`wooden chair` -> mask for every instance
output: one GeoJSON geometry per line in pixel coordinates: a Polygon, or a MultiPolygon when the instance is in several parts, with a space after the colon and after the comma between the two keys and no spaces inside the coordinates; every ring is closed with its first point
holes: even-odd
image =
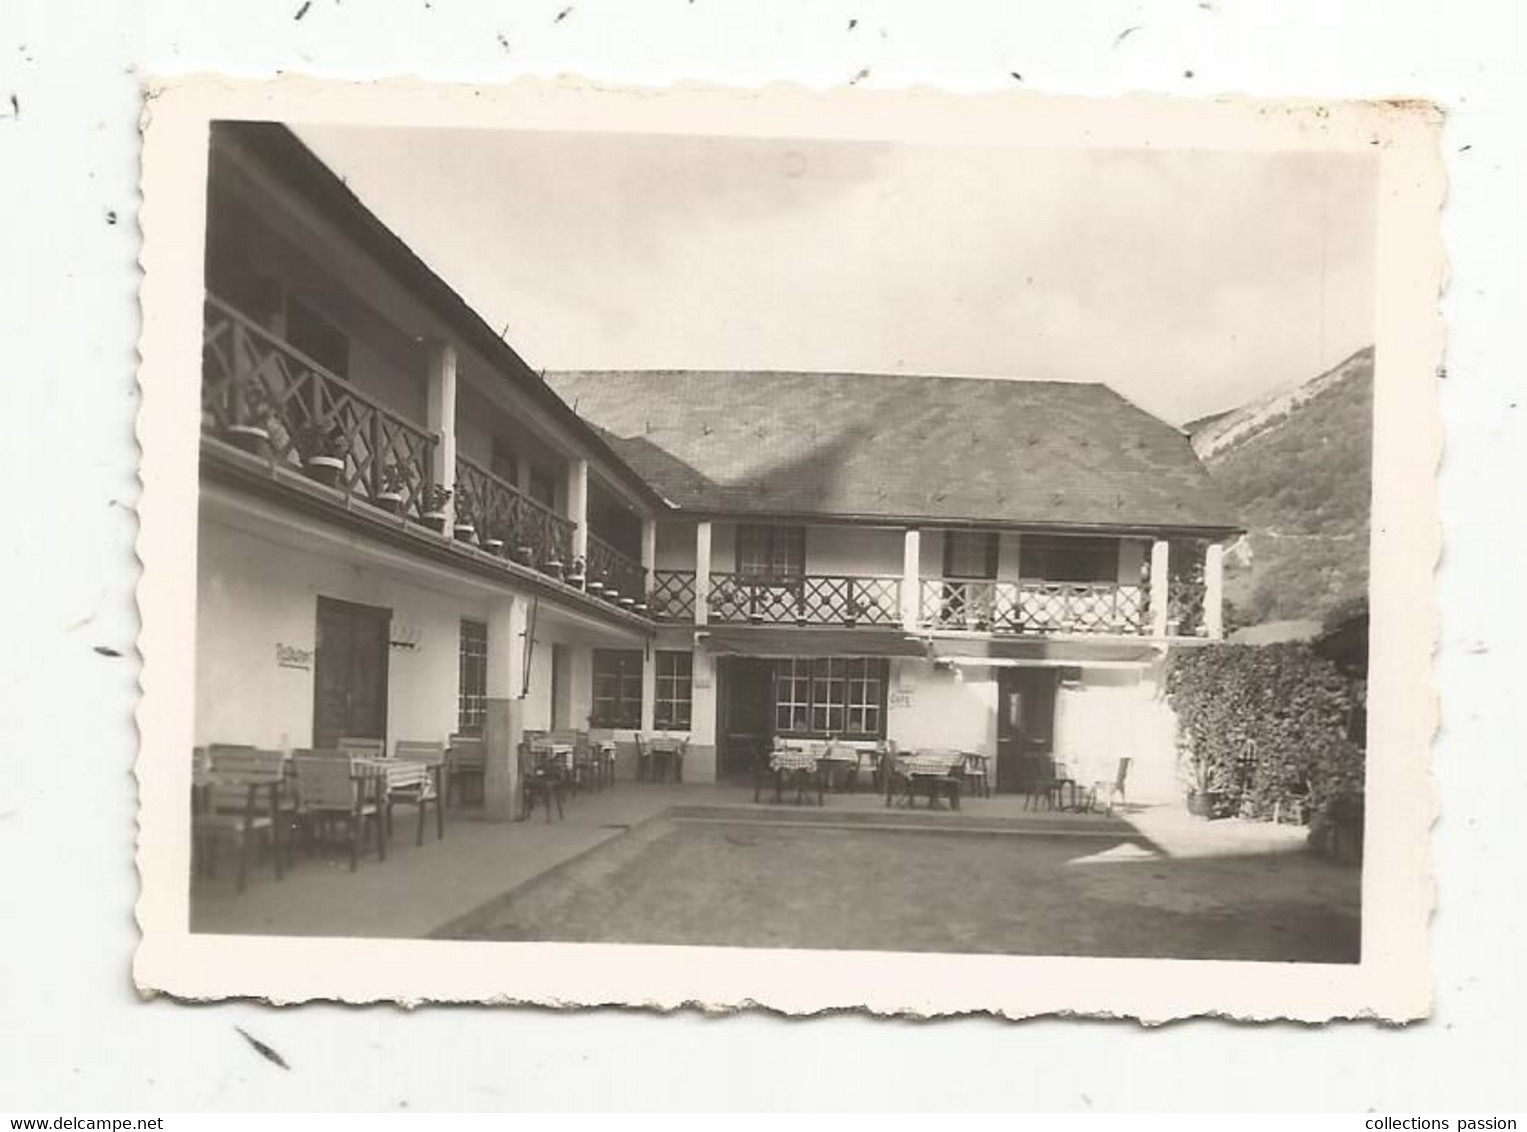
{"type": "Polygon", "coordinates": [[[876,774],[880,784],[878,789],[883,789],[885,798],[885,806],[890,807],[897,801],[910,807],[912,799],[912,779],[904,770],[894,744],[889,744],[877,753],[877,770],[876,774]]]}
{"type": "Polygon", "coordinates": [[[547,823],[551,821],[551,808],[554,801],[559,821],[564,818],[563,801],[565,773],[551,753],[550,741],[544,738],[522,740],[518,754],[522,800],[520,820],[528,820],[534,811],[536,800],[540,800],[545,810],[547,823]]]}
{"type": "Polygon", "coordinates": [[[480,805],[485,796],[486,755],[481,737],[458,734],[453,734],[449,737],[445,768],[445,791],[447,804],[461,804],[464,792],[462,788],[465,783],[476,783],[476,800],[480,805]]]}
{"type": "Polygon", "coordinates": [[[335,749],[342,751],[351,757],[380,758],[387,757],[385,740],[381,738],[345,736],[338,739],[335,749]]]}
{"type": "Polygon", "coordinates": [[[1126,802],[1126,785],[1128,773],[1132,761],[1131,757],[1121,757],[1118,761],[1114,780],[1101,780],[1094,782],[1089,792],[1086,803],[1087,812],[1091,812],[1096,808],[1100,795],[1104,800],[1104,811],[1106,816],[1111,816],[1116,803],[1122,808],[1126,802]]]}
{"type": "Polygon", "coordinates": [[[394,773],[388,782],[386,819],[389,835],[391,831],[391,814],[393,806],[399,804],[416,806],[418,813],[418,827],[415,844],[422,846],[427,808],[432,803],[435,810],[438,840],[443,840],[444,822],[442,805],[443,785],[441,777],[445,760],[444,745],[438,742],[397,740],[394,750],[394,762],[416,764],[419,771],[417,776],[394,773]]]}
{"type": "Polygon", "coordinates": [[[981,752],[965,751],[962,772],[964,783],[971,788],[972,795],[987,798],[991,795],[987,756],[981,752]]]}
{"type": "Polygon", "coordinates": [[[208,875],[215,875],[218,844],[225,837],[236,841],[240,850],[236,889],[242,893],[246,887],[250,844],[258,834],[268,836],[276,879],[283,877],[283,849],[280,836],[283,819],[281,793],[285,775],[285,756],[282,751],[229,745],[211,745],[204,752],[199,799],[193,806],[193,844],[198,862],[205,862],[208,875]],[[267,801],[262,809],[258,797],[263,794],[267,801]]]}
{"type": "Polygon", "coordinates": [[[637,754],[636,780],[639,782],[651,780],[652,767],[651,763],[652,755],[645,735],[640,732],[636,732],[634,738],[637,754]]]}
{"type": "MultiPolygon", "coordinates": [[[[354,774],[351,761],[342,751],[314,751],[294,752],[293,761],[302,815],[307,822],[326,827],[331,820],[345,822],[352,873],[358,868],[359,856],[368,826],[374,832],[379,860],[385,860],[386,847],[383,826],[384,788],[354,774]]],[[[380,777],[375,783],[386,783],[380,777]]]]}

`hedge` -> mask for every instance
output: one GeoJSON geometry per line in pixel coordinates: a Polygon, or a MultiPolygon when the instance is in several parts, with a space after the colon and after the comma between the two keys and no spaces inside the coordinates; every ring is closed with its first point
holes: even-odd
{"type": "Polygon", "coordinates": [[[1355,808],[1360,814],[1363,785],[1363,750],[1349,740],[1346,730],[1353,693],[1348,679],[1304,642],[1258,646],[1217,643],[1200,647],[1179,647],[1168,657],[1166,696],[1177,715],[1179,752],[1186,789],[1209,795],[1216,816],[1237,815],[1266,820],[1287,815],[1340,820],[1355,808]]]}

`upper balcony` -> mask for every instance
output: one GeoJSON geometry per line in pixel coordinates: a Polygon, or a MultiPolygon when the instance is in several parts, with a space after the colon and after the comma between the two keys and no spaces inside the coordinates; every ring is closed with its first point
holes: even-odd
{"type": "Polygon", "coordinates": [[[204,305],[202,432],[332,489],[350,503],[376,509],[376,519],[418,525],[569,584],[633,613],[645,612],[646,574],[636,559],[590,531],[580,546],[578,523],[547,501],[552,492],[533,493],[465,455],[456,455],[451,477],[442,476],[443,436],[325,366],[223,300],[209,294],[204,305]]]}
{"type": "Polygon", "coordinates": [[[653,571],[650,601],[653,619],[669,623],[886,629],[922,633],[1050,636],[1091,635],[1191,638],[1218,635],[1207,614],[1209,585],[1204,563],[1179,546],[1174,564],[1168,567],[1170,547],[1136,537],[1058,536],[854,528],[816,525],[789,536],[760,536],[737,524],[715,523],[688,528],[676,538],[659,530],[658,568],[653,571]],[[688,568],[706,558],[731,570],[688,568]],[[982,571],[998,577],[949,576],[982,571]],[[694,530],[695,553],[684,550],[694,530]]]}

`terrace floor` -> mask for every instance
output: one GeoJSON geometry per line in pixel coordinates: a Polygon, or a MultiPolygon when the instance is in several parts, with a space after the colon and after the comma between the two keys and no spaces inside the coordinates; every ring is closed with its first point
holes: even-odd
{"type": "Polygon", "coordinates": [[[891,810],[874,794],[831,795],[826,808],[752,804],[752,790],[726,786],[621,785],[568,801],[565,820],[501,824],[450,814],[445,841],[413,846],[411,817],[402,819],[384,864],[368,856],[353,875],[343,859],[302,858],[280,883],[265,865],[253,872],[245,894],[234,892],[231,862],[192,889],[192,931],[255,934],[594,941],[750,946],[1356,962],[1359,948],[1359,871],[1313,857],[1298,827],[1194,820],[1174,806],[1135,809],[1122,817],[1024,811],[1022,797],[968,799],[959,813],[891,810]]]}

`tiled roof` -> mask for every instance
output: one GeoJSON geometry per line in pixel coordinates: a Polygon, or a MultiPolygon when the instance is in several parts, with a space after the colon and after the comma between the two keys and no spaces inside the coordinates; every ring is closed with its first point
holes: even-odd
{"type": "Polygon", "coordinates": [[[676,506],[697,512],[809,517],[819,515],[1110,528],[1235,530],[1240,524],[1217,493],[1183,433],[1145,412],[1103,385],[894,375],[704,371],[584,371],[547,374],[547,380],[577,412],[608,433],[612,447],[676,506]]]}

